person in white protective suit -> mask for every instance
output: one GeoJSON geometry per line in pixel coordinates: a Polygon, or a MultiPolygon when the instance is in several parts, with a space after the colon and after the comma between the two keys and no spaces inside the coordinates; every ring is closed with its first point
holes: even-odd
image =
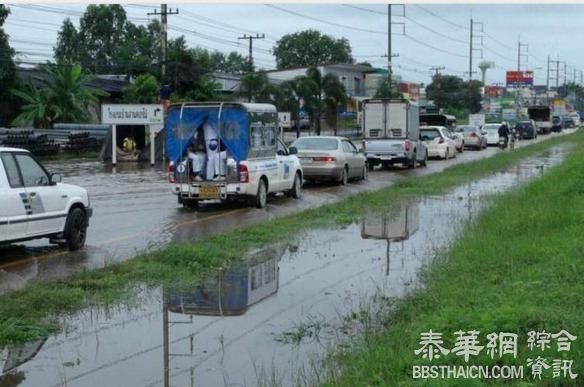
{"type": "Polygon", "coordinates": [[[207,121],[203,125],[204,136],[207,155],[206,170],[206,179],[211,180],[220,181],[225,180],[225,175],[223,159],[223,152],[220,152],[220,141],[217,133],[214,127],[207,121]]]}

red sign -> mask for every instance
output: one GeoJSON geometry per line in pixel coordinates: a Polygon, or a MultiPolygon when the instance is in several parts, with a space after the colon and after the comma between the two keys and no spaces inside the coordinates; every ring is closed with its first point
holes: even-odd
{"type": "Polygon", "coordinates": [[[419,98],[420,92],[420,88],[418,84],[401,82],[399,85],[399,90],[401,93],[405,93],[409,94],[409,97],[415,99],[419,98]]]}
{"type": "Polygon", "coordinates": [[[533,80],[534,76],[533,71],[507,71],[506,76],[506,81],[507,87],[533,86],[533,80]]]}
{"type": "Polygon", "coordinates": [[[497,86],[485,86],[484,91],[485,96],[490,97],[499,97],[503,95],[505,89],[501,87],[497,86]]]}

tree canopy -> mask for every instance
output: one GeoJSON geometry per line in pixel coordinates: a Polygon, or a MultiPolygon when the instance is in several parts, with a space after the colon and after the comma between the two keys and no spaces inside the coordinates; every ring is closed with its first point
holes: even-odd
{"type": "Polygon", "coordinates": [[[3,26],[10,12],[10,10],[4,5],[0,4],[0,83],[2,84],[2,88],[0,88],[0,96],[5,98],[11,96],[9,91],[15,84],[15,76],[16,68],[13,60],[14,50],[9,46],[8,36],[4,31],[3,26]]]}
{"type": "Polygon", "coordinates": [[[351,47],[348,40],[344,38],[338,39],[321,33],[315,30],[306,30],[300,32],[284,35],[277,43],[273,49],[273,53],[276,59],[277,68],[280,69],[294,67],[308,67],[326,64],[341,63],[352,63],[353,59],[351,55],[351,47]]]}
{"type": "Polygon", "coordinates": [[[480,111],[482,98],[481,93],[482,82],[475,80],[468,82],[457,76],[449,75],[436,74],[433,78],[432,82],[426,88],[427,98],[434,101],[436,107],[443,109],[469,109],[472,114],[480,111]]]}

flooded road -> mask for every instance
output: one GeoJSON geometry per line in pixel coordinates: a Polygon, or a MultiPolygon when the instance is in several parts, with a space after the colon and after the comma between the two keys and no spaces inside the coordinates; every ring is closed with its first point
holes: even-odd
{"type": "MultiPolygon", "coordinates": [[[[23,287],[30,281],[61,278],[84,269],[101,267],[134,257],[137,253],[159,248],[173,241],[178,242],[192,241],[242,226],[256,224],[271,218],[288,214],[340,200],[358,192],[374,190],[394,184],[398,179],[413,175],[422,175],[439,172],[450,166],[491,156],[499,152],[495,147],[480,151],[467,151],[448,161],[431,160],[427,168],[419,168],[415,170],[381,170],[370,173],[368,181],[352,183],[347,186],[325,185],[305,186],[303,198],[299,201],[283,197],[270,198],[266,210],[260,210],[236,203],[221,207],[212,206],[196,211],[184,208],[177,204],[176,197],[170,193],[165,171],[160,167],[152,168],[147,164],[119,164],[116,170],[100,162],[84,160],[52,161],[45,164],[50,171],[63,174],[65,182],[82,186],[88,190],[94,212],[88,234],[87,246],[81,251],[73,253],[58,247],[49,245],[46,239],[29,242],[16,246],[0,247],[0,293],[23,287]]],[[[553,134],[548,136],[540,136],[536,141],[540,141],[560,134],[553,134]]],[[[519,146],[530,145],[533,141],[522,141],[519,146]]]]}
{"type": "Polygon", "coordinates": [[[87,310],[67,319],[70,331],[24,347],[0,349],[0,371],[4,366],[4,375],[0,376],[0,386],[252,386],[274,380],[285,386],[295,385],[296,380],[312,381],[311,365],[340,334],[334,329],[352,312],[359,312],[373,296],[398,297],[417,285],[416,275],[421,267],[445,250],[488,203],[487,195],[503,192],[539,176],[548,168],[561,162],[570,146],[557,146],[541,157],[527,159],[510,169],[454,189],[444,195],[397,203],[393,211],[385,214],[374,214],[344,228],[306,231],[284,245],[270,246],[261,251],[253,252],[245,262],[229,268],[191,291],[176,293],[164,289],[144,290],[139,305],[87,310]]]}

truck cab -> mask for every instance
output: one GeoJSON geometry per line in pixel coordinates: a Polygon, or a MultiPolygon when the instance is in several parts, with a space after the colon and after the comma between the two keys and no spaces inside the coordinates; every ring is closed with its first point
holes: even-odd
{"type": "Polygon", "coordinates": [[[165,126],[167,153],[170,159],[169,178],[172,193],[177,195],[179,204],[196,208],[200,203],[221,202],[237,198],[246,199],[258,208],[266,207],[268,194],[283,192],[294,198],[300,198],[303,178],[303,171],[295,149],[286,147],[279,138],[277,110],[273,105],[213,102],[170,105],[165,126]],[[222,179],[215,179],[211,176],[198,177],[193,175],[193,168],[186,151],[192,142],[195,134],[204,122],[215,127],[219,139],[220,161],[224,175],[222,179]]]}
{"type": "Polygon", "coordinates": [[[363,113],[362,117],[363,123],[364,151],[370,170],[378,165],[387,166],[399,163],[408,168],[416,168],[418,164],[426,167],[428,155],[426,147],[420,139],[419,128],[419,112],[417,104],[404,99],[368,99],[363,102],[363,113]]]}
{"type": "Polygon", "coordinates": [[[0,244],[6,244],[40,238],[50,238],[50,242],[65,246],[72,250],[80,249],[85,243],[88,225],[92,212],[87,191],[81,187],[61,183],[61,176],[48,173],[44,167],[32,155],[29,151],[21,149],[0,147],[0,244]]]}

